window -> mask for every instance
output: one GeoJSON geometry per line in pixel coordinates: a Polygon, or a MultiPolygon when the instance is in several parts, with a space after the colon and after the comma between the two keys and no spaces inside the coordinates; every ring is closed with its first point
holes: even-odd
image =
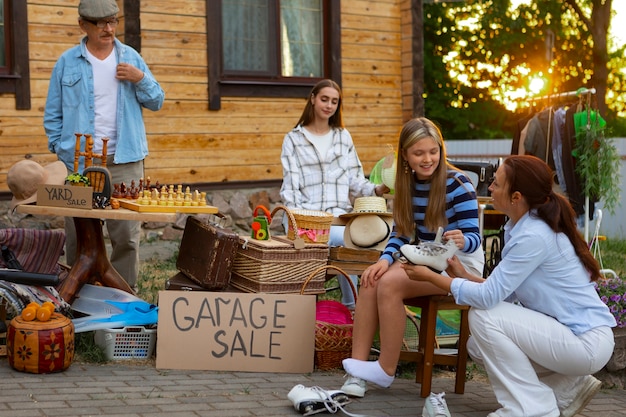
{"type": "Polygon", "coordinates": [[[207,0],[207,9],[210,109],[219,110],[221,96],[304,97],[315,83],[323,78],[331,78],[339,82],[341,73],[340,56],[340,4],[338,0],[207,0]]]}
{"type": "Polygon", "coordinates": [[[26,1],[18,0],[0,0],[0,93],[11,93],[15,95],[16,109],[21,110],[27,110],[31,108],[29,75],[27,10],[26,1]]]}

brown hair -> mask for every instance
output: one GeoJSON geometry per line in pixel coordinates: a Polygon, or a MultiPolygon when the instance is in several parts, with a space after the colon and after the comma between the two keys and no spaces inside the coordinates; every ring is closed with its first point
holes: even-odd
{"type": "Polygon", "coordinates": [[[539,158],[528,155],[516,155],[505,158],[503,166],[506,177],[506,186],[510,195],[517,191],[525,198],[530,210],[536,210],[536,216],[545,222],[556,233],[564,233],[569,239],[577,255],[585,267],[590,272],[592,281],[596,281],[600,276],[600,266],[589,250],[587,245],[578,230],[576,224],[576,214],[566,198],[553,191],[553,182],[554,174],[548,165],[539,158]]]}
{"type": "Polygon", "coordinates": [[[457,170],[452,164],[447,163],[447,155],[443,137],[439,128],[429,119],[421,117],[412,119],[405,123],[400,133],[398,146],[394,206],[394,220],[399,235],[410,236],[414,233],[415,223],[414,219],[412,198],[415,185],[415,176],[410,170],[406,161],[405,155],[408,149],[422,139],[432,139],[439,145],[440,153],[440,158],[438,166],[429,180],[430,184],[429,199],[425,215],[424,224],[428,229],[434,231],[440,226],[444,226],[448,224],[445,212],[446,206],[446,186],[449,169],[457,170]]]}
{"type": "Polygon", "coordinates": [[[310,93],[307,97],[307,101],[302,114],[296,125],[296,126],[301,125],[305,126],[313,122],[315,115],[313,106],[311,100],[313,98],[318,94],[321,89],[328,87],[335,89],[339,94],[339,99],[336,112],[329,118],[329,126],[332,128],[344,128],[344,124],[342,114],[342,92],[340,86],[334,81],[329,79],[325,79],[318,82],[312,89],[310,93]]]}

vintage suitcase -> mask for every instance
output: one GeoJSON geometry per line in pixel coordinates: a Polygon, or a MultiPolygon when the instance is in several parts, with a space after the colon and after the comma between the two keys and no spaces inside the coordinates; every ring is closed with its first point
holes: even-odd
{"type": "Polygon", "coordinates": [[[178,272],[178,273],[167,280],[165,284],[165,290],[188,291],[208,291],[208,290],[188,277],[182,272],[178,272]]]}
{"type": "Polygon", "coordinates": [[[178,270],[183,273],[189,278],[208,290],[222,290],[227,287],[230,281],[232,265],[238,246],[239,236],[231,230],[206,223],[194,216],[188,216],[180,246],[176,265],[178,270]]]}

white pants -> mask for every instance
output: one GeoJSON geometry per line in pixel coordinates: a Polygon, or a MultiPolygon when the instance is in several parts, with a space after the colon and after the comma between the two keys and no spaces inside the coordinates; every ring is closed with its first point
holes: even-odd
{"type": "Polygon", "coordinates": [[[570,329],[553,318],[512,303],[502,302],[488,311],[471,307],[469,314],[471,336],[468,342],[468,351],[473,360],[485,367],[496,397],[502,408],[495,413],[500,417],[556,417],[560,415],[559,407],[567,406],[573,398],[583,377],[599,371],[608,361],[613,353],[614,337],[610,327],[599,327],[580,335],[573,334],[570,329]]]}

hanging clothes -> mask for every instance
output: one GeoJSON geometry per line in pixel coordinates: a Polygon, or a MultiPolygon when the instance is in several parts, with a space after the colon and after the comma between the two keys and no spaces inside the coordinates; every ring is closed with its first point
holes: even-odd
{"type": "MultiPolygon", "coordinates": [[[[557,183],[562,191],[568,198],[577,215],[585,214],[585,196],[583,192],[583,181],[576,172],[576,135],[585,130],[590,123],[598,122],[601,128],[607,124],[595,110],[587,111],[583,105],[581,96],[580,102],[557,106],[552,106],[522,117],[516,125],[510,154],[522,154],[533,155],[543,160],[555,171],[557,183]]],[[[589,214],[592,215],[597,200],[590,196],[589,214]]],[[[570,93],[555,96],[569,97],[570,93]]]]}

